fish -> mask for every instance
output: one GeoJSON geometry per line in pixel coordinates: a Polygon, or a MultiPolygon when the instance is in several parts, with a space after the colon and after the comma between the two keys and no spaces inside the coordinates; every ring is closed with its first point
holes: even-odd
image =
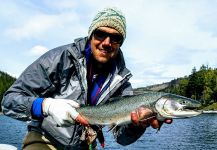
{"type": "Polygon", "coordinates": [[[104,104],[95,106],[88,106],[80,107],[76,109],[79,114],[87,120],[90,125],[99,125],[103,126],[108,125],[114,126],[132,123],[131,120],[131,112],[134,111],[140,107],[148,108],[153,112],[153,116],[162,121],[166,119],[180,119],[194,117],[201,114],[203,112],[199,109],[201,105],[200,102],[189,98],[174,94],[161,92],[145,92],[145,93],[137,95],[126,96],[118,97],[111,98],[109,103],[104,104]]]}

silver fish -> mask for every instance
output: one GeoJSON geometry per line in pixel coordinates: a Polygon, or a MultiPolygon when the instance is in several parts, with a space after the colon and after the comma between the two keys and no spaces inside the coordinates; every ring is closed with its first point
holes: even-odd
{"type": "Polygon", "coordinates": [[[105,104],[96,106],[86,106],[78,108],[77,110],[90,124],[95,125],[110,125],[114,126],[131,123],[131,112],[135,110],[140,107],[150,108],[153,112],[153,115],[159,120],[163,120],[167,118],[187,118],[197,116],[203,112],[197,109],[201,106],[199,102],[185,97],[173,94],[160,92],[147,92],[140,95],[136,95],[121,97],[113,98],[110,103],[105,104]]]}

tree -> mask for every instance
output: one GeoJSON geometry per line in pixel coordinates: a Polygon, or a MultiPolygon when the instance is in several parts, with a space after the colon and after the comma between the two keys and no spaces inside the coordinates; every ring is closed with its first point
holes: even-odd
{"type": "Polygon", "coordinates": [[[204,105],[207,105],[217,101],[217,69],[213,69],[208,67],[209,66],[202,65],[199,71],[196,70],[196,66],[192,69],[192,73],[190,75],[183,78],[178,78],[177,80],[173,80],[171,81],[171,85],[163,91],[174,93],[194,99],[202,101],[204,105]]]}
{"type": "MultiPolygon", "coordinates": [[[[13,83],[16,79],[13,77],[12,77],[6,73],[5,72],[1,72],[0,70],[0,105],[3,97],[3,95],[6,91],[13,83]]],[[[1,108],[0,106],[0,110],[1,112],[1,108]]]]}

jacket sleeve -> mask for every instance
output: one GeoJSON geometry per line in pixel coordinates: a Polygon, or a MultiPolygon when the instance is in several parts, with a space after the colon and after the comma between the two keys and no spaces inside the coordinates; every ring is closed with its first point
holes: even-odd
{"type": "Polygon", "coordinates": [[[114,129],[113,134],[116,140],[116,142],[124,146],[131,144],[136,141],[142,136],[146,129],[140,126],[136,126],[132,124],[130,124],[126,125],[118,126],[114,129]]]}
{"type": "MultiPolygon", "coordinates": [[[[116,142],[122,145],[127,145],[131,144],[137,140],[142,136],[146,129],[140,126],[136,126],[131,123],[131,124],[126,125],[118,126],[113,130],[113,134],[115,138],[116,142]]],[[[115,93],[116,97],[118,95],[123,95],[121,96],[127,95],[131,95],[133,94],[133,90],[131,84],[128,82],[127,82],[115,93]]]]}
{"type": "Polygon", "coordinates": [[[55,81],[56,72],[57,64],[59,64],[59,56],[54,53],[48,52],[42,56],[28,67],[26,69],[15,82],[6,92],[4,95],[2,102],[2,109],[4,114],[15,119],[21,120],[24,121],[30,120],[32,117],[31,111],[34,100],[41,97],[42,98],[50,95],[48,94],[52,92],[55,90],[54,80],[55,81]]]}

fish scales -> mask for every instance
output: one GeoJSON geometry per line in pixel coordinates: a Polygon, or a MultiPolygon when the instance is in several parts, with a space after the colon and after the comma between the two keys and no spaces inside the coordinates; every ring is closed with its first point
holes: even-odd
{"type": "Polygon", "coordinates": [[[128,123],[131,121],[130,117],[130,113],[135,110],[141,106],[145,106],[147,108],[153,109],[153,106],[156,101],[163,96],[168,95],[167,93],[163,93],[159,92],[155,93],[156,92],[148,92],[150,93],[146,93],[139,95],[129,96],[114,98],[113,97],[112,102],[103,105],[93,106],[89,106],[78,108],[77,111],[83,116],[84,116],[87,121],[91,124],[109,125],[113,125],[113,124],[117,125],[119,124],[128,123]]]}

